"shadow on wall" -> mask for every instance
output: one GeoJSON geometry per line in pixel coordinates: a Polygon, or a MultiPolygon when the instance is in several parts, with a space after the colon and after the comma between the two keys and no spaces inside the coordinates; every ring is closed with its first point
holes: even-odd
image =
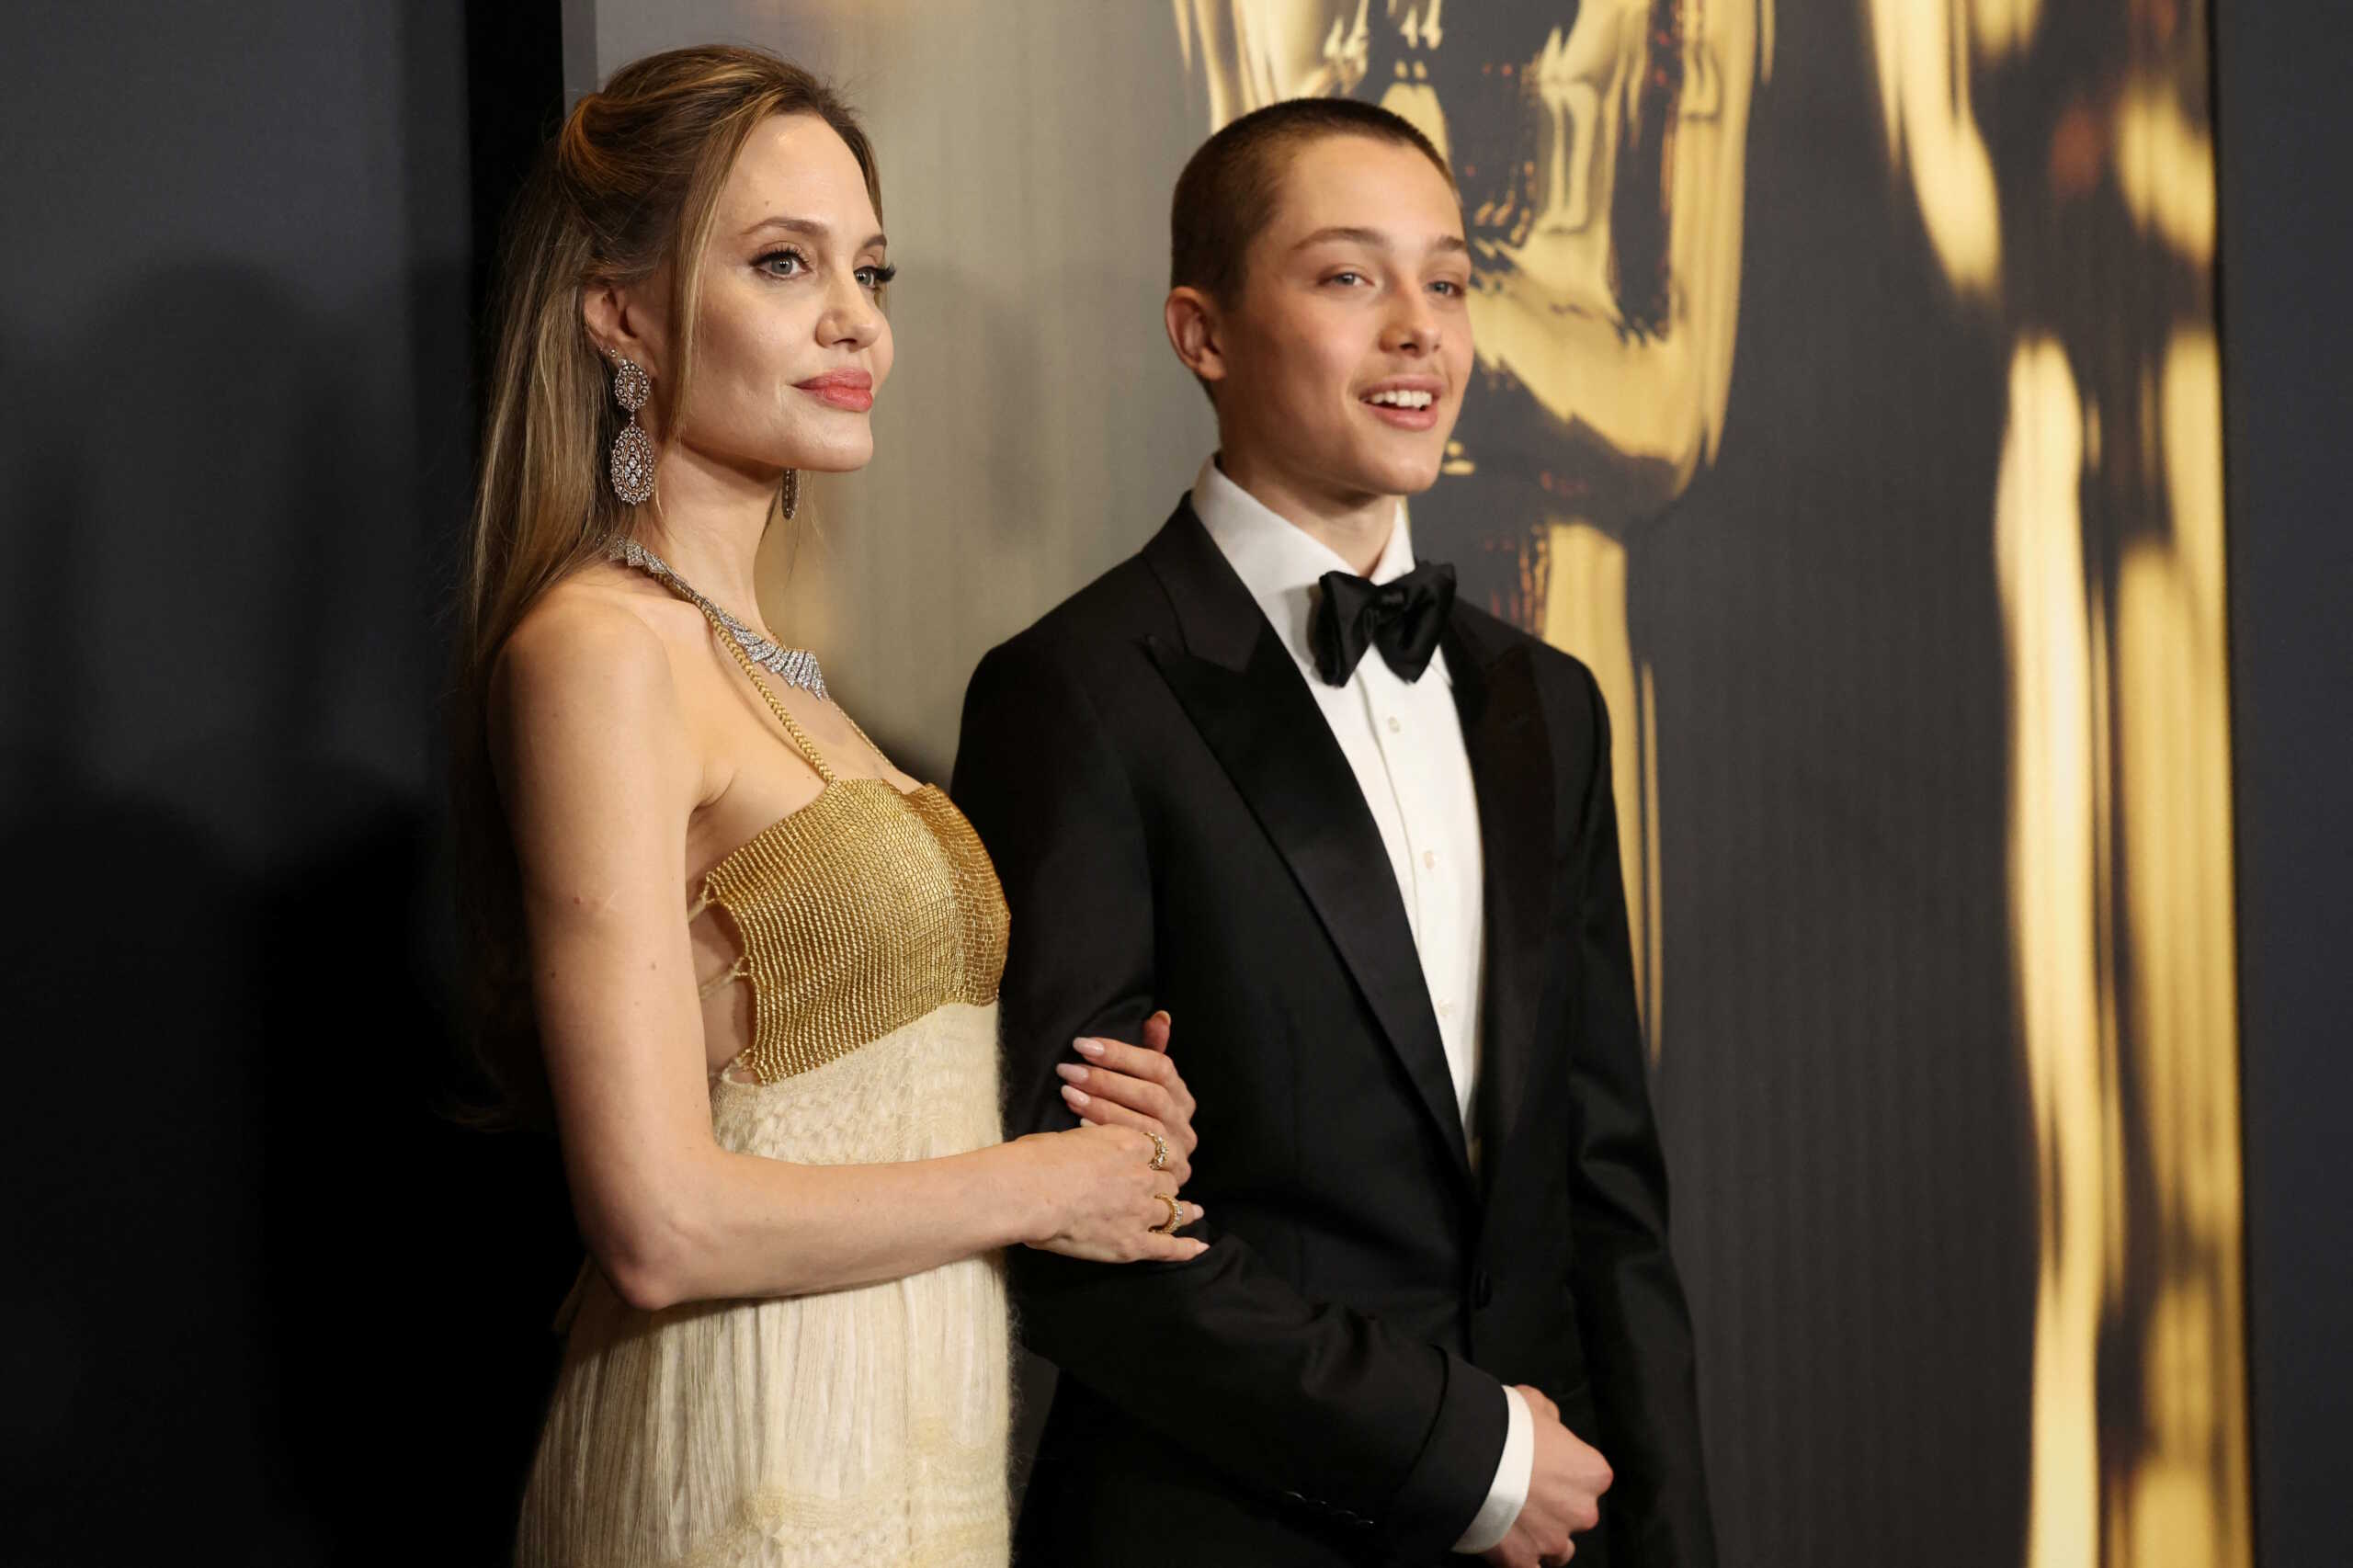
{"type": "Polygon", "coordinates": [[[6,1508],[13,1562],[117,1562],[130,1546],[228,1535],[267,1561],[501,1561],[557,1346],[545,1326],[577,1257],[553,1151],[541,1141],[463,1131],[441,1113],[460,1081],[449,1006],[452,945],[436,728],[447,543],[464,486],[463,461],[400,466],[406,450],[462,449],[463,408],[406,442],[419,407],[384,394],[403,379],[369,357],[419,301],[462,298],[460,278],[410,278],[404,298],[358,298],[330,317],[278,278],[244,267],[162,269],[91,312],[92,328],[41,361],[8,351],[6,474],[30,525],[5,594],[12,683],[0,777],[0,856],[18,907],[5,960],[16,1079],[1,1251],[16,1281],[0,1298],[0,1466],[22,1489],[6,1508]]]}

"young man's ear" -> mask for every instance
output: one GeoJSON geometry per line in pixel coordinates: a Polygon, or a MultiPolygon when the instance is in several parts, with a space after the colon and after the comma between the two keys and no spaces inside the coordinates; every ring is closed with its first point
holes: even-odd
{"type": "Polygon", "coordinates": [[[1188,370],[1211,390],[1226,374],[1222,355],[1222,318],[1215,301],[1204,291],[1192,286],[1178,286],[1168,294],[1164,309],[1165,326],[1173,349],[1188,370]]]}

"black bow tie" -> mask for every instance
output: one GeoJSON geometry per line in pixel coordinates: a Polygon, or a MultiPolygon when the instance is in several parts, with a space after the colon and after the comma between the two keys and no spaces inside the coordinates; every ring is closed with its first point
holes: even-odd
{"type": "Polygon", "coordinates": [[[1449,564],[1424,562],[1392,582],[1381,585],[1342,571],[1326,572],[1320,580],[1322,591],[1310,622],[1310,642],[1318,673],[1328,685],[1346,684],[1369,646],[1378,648],[1389,667],[1409,684],[1417,681],[1432,659],[1449,616],[1455,592],[1455,573],[1449,564]]]}

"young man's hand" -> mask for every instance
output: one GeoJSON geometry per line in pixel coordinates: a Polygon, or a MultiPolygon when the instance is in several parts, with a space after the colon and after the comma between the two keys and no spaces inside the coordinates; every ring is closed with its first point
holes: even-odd
{"type": "Polygon", "coordinates": [[[1518,1386],[1534,1420],[1534,1452],[1528,1497],[1508,1535],[1483,1555],[1486,1561],[1508,1568],[1556,1568],[1574,1556],[1573,1534],[1593,1528],[1599,1519],[1599,1498],[1612,1483],[1612,1471],[1601,1454],[1562,1425],[1556,1405],[1540,1391],[1528,1385],[1518,1386]]]}

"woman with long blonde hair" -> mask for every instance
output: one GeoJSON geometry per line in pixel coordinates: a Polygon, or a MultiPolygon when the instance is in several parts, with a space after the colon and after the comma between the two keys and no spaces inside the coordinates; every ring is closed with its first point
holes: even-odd
{"type": "Polygon", "coordinates": [[[998,1250],[1019,1243],[1100,1260],[1187,1260],[1191,1106],[1157,1017],[1144,1042],[1077,1041],[1074,1130],[1000,1142],[995,998],[1008,930],[989,858],[943,792],[902,775],[830,699],[815,660],[766,627],[754,591],[754,554],[767,528],[795,512],[800,471],[855,471],[872,455],[868,412],[891,370],[887,256],[873,153],[843,103],[806,73],[760,51],[708,47],[641,61],[574,108],[513,216],[463,607],[457,769],[463,892],[488,1064],[511,1107],[552,1120],[589,1261],[563,1311],[567,1347],[521,1513],[517,1561],[535,1563],[1004,1564],[1009,1345],[998,1250]]]}

